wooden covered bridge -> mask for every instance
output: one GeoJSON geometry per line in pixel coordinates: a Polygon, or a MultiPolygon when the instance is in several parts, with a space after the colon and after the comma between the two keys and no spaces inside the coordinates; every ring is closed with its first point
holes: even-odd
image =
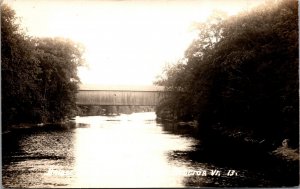
{"type": "Polygon", "coordinates": [[[115,86],[93,85],[80,85],[79,91],[77,94],[76,104],[81,105],[98,105],[103,106],[101,105],[108,106],[156,106],[161,98],[163,98],[164,94],[163,87],[155,86],[123,86],[115,86]]]}

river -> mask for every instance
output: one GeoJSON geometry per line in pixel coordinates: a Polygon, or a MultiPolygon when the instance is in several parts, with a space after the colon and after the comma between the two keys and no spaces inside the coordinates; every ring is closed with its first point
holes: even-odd
{"type": "Polygon", "coordinates": [[[136,113],[128,115],[108,116],[98,116],[76,117],[72,124],[64,127],[58,126],[48,126],[18,129],[2,135],[3,146],[2,155],[2,182],[5,187],[35,187],[40,188],[63,187],[162,187],[209,186],[267,186],[272,185],[272,180],[265,179],[263,173],[219,165],[206,161],[196,161],[186,155],[196,150],[197,146],[200,142],[192,135],[197,131],[194,127],[186,125],[162,124],[156,122],[156,116],[154,112],[146,113],[136,113]]]}

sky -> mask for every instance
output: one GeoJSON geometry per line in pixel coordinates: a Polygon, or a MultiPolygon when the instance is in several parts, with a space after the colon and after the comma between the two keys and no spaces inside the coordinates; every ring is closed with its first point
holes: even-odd
{"type": "Polygon", "coordinates": [[[50,0],[3,0],[8,4],[16,11],[16,15],[21,18],[21,25],[30,36],[45,37],[65,37],[81,43],[85,46],[85,50],[84,57],[88,66],[78,68],[78,72],[80,79],[83,84],[126,85],[151,85],[158,75],[161,74],[164,67],[167,63],[176,63],[177,60],[183,57],[184,52],[192,41],[196,34],[191,28],[192,23],[206,20],[213,10],[222,10],[226,12],[230,15],[236,14],[240,11],[246,10],[263,0],[151,0],[50,0]]]}

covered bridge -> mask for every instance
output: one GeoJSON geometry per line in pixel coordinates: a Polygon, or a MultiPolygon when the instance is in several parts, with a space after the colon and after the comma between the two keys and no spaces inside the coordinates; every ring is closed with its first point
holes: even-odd
{"type": "Polygon", "coordinates": [[[80,85],[77,95],[76,103],[79,105],[95,105],[118,106],[156,106],[161,98],[164,96],[163,87],[157,86],[147,85],[113,85],[115,86],[108,85],[80,85]]]}

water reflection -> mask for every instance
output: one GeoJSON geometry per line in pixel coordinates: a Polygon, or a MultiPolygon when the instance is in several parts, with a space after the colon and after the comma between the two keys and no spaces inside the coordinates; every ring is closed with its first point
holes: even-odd
{"type": "Polygon", "coordinates": [[[2,159],[3,157],[2,166],[2,182],[5,187],[36,187],[40,188],[45,187],[63,187],[72,182],[72,178],[63,176],[57,174],[49,174],[49,170],[53,170],[57,173],[62,173],[70,169],[73,165],[74,156],[73,151],[73,136],[72,131],[57,129],[51,126],[44,128],[21,129],[2,135],[2,159]]]}
{"type": "Polygon", "coordinates": [[[274,180],[268,180],[263,173],[241,167],[228,167],[228,164],[221,164],[211,160],[216,159],[221,159],[225,158],[208,156],[199,149],[201,143],[192,136],[197,133],[196,128],[186,125],[163,124],[157,123],[155,113],[137,113],[129,115],[107,116],[76,117],[73,125],[39,127],[23,129],[18,129],[2,135],[2,167],[2,182],[5,187],[36,187],[40,188],[49,187],[126,187],[168,187],[201,186],[274,186],[274,180]]]}
{"type": "Polygon", "coordinates": [[[169,153],[174,150],[189,150],[194,141],[192,138],[183,138],[178,136],[165,133],[162,128],[156,124],[154,113],[145,113],[141,114],[123,115],[119,117],[95,117],[77,118],[76,123],[87,124],[89,129],[81,128],[76,130],[74,147],[76,160],[75,164],[76,180],[75,186],[96,187],[170,187],[183,186],[182,179],[183,175],[176,174],[176,168],[184,167],[184,163],[179,165],[169,160],[168,157],[169,153]]]}

